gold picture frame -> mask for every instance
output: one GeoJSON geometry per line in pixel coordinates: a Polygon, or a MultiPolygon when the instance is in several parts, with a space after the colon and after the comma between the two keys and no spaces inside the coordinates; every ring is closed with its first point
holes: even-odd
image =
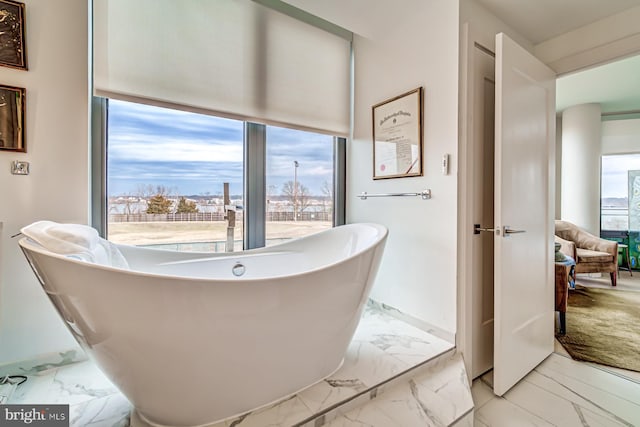
{"type": "Polygon", "coordinates": [[[423,175],[423,103],[424,91],[422,86],[372,106],[373,130],[373,179],[382,179],[421,176],[423,175]]]}
{"type": "Polygon", "coordinates": [[[0,0],[0,65],[20,69],[27,70],[27,60],[25,42],[25,7],[24,3],[11,0],[0,0]]]}
{"type": "Polygon", "coordinates": [[[26,152],[25,133],[25,104],[26,92],[25,88],[0,85],[0,150],[20,152],[26,152]]]}

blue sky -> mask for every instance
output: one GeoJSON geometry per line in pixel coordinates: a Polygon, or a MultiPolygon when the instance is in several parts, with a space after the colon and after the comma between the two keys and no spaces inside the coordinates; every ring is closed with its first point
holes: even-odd
{"type": "MultiPolygon", "coordinates": [[[[139,185],[162,185],[172,190],[174,195],[213,195],[222,194],[223,182],[229,182],[232,194],[242,194],[243,158],[243,123],[239,121],[115,100],[109,100],[108,146],[108,192],[110,196],[125,195],[135,195],[139,185]]],[[[276,194],[280,194],[284,182],[294,179],[294,161],[298,161],[298,181],[307,187],[312,195],[322,195],[321,187],[325,181],[331,183],[333,162],[332,157],[332,137],[300,131],[268,126],[267,131],[267,187],[274,186],[276,194]]]]}

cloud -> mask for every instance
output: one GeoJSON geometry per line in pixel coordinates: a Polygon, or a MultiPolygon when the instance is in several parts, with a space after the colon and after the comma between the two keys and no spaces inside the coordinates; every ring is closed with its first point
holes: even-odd
{"type": "Polygon", "coordinates": [[[108,171],[108,178],[109,194],[116,195],[134,193],[138,185],[163,185],[174,190],[179,194],[185,194],[189,195],[209,193],[213,194],[222,193],[224,182],[229,182],[233,194],[241,194],[243,186],[243,167],[241,162],[231,164],[227,162],[196,162],[148,161],[129,160],[109,164],[108,171]]]}
{"type": "MultiPolygon", "coordinates": [[[[109,107],[108,148],[108,190],[110,195],[130,194],[140,185],[165,185],[182,194],[216,194],[222,191],[222,182],[230,182],[232,193],[241,194],[243,186],[243,122],[224,118],[114,100],[110,100],[109,107]]],[[[331,182],[333,170],[333,137],[303,131],[267,126],[267,184],[281,188],[284,181],[293,180],[295,160],[299,165],[296,171],[300,182],[310,189],[312,194],[322,194],[321,189],[324,182],[331,182]]]]}
{"type": "Polygon", "coordinates": [[[177,161],[223,161],[232,162],[243,161],[243,122],[198,114],[112,100],[109,107],[109,157],[115,159],[142,159],[150,161],[172,160],[177,161]]]}
{"type": "MultiPolygon", "coordinates": [[[[190,140],[188,135],[179,140],[166,137],[158,137],[144,141],[139,135],[133,135],[129,137],[117,139],[115,146],[110,145],[109,155],[114,159],[143,159],[149,161],[161,161],[169,159],[175,162],[189,161],[214,162],[237,162],[243,160],[243,147],[241,141],[231,145],[227,141],[219,142],[214,140],[204,141],[190,140]]],[[[110,143],[114,140],[110,139],[110,143]]]]}

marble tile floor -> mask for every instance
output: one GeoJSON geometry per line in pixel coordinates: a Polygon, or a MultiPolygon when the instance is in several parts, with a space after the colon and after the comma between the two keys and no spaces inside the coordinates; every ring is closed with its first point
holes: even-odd
{"type": "Polygon", "coordinates": [[[342,413],[325,426],[331,427],[350,427],[355,426],[384,427],[453,426],[458,427],[473,426],[473,402],[462,357],[457,354],[449,358],[442,358],[432,365],[390,388],[379,397],[342,413]]]}
{"type": "MultiPolygon", "coordinates": [[[[348,349],[343,366],[331,377],[274,405],[216,424],[212,427],[316,426],[336,422],[335,426],[353,416],[349,411],[374,399],[377,406],[359,411],[364,417],[372,411],[387,411],[385,404],[398,405],[400,394],[406,398],[421,417],[439,421],[420,425],[441,425],[442,420],[449,425],[469,414],[472,407],[471,397],[461,357],[454,354],[452,344],[408,324],[369,304],[366,308],[353,340],[348,349]],[[390,404],[380,399],[389,392],[390,404]],[[449,398],[458,403],[443,404],[449,398]],[[350,404],[341,407],[346,401],[350,404]]],[[[129,426],[131,404],[101,373],[91,361],[85,361],[43,370],[24,366],[16,374],[28,374],[28,381],[17,388],[9,403],[39,404],[54,403],[70,404],[71,426],[129,426]]]]}
{"type": "Polygon", "coordinates": [[[597,426],[640,426],[640,383],[590,364],[579,362],[560,354],[554,353],[544,361],[502,397],[494,396],[492,390],[492,373],[487,374],[473,382],[472,391],[475,408],[474,419],[476,427],[548,426],[576,427],[597,426]]]}

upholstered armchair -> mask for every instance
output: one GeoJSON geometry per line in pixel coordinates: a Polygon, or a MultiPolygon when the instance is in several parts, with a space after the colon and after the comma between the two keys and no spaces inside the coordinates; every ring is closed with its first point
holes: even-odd
{"type": "Polygon", "coordinates": [[[555,241],[561,244],[560,251],[574,259],[576,263],[575,273],[585,273],[610,272],[612,286],[616,286],[617,282],[618,254],[618,243],[613,241],[606,240],[593,235],[573,224],[566,221],[555,220],[555,241]]]}

